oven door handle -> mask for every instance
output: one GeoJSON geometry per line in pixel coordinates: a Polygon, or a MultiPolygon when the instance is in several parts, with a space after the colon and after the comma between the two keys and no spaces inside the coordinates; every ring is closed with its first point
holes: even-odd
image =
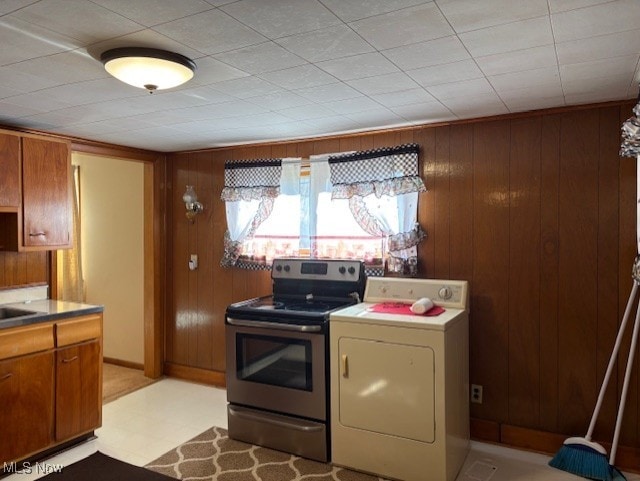
{"type": "Polygon", "coordinates": [[[248,420],[261,422],[270,424],[284,428],[307,432],[314,432],[324,429],[324,425],[304,425],[285,421],[269,416],[266,414],[257,415],[246,411],[240,408],[228,406],[229,413],[234,416],[248,420]]]}
{"type": "Polygon", "coordinates": [[[227,323],[234,326],[262,328],[302,332],[317,332],[321,331],[322,327],[318,325],[301,325],[280,323],[274,322],[243,320],[232,318],[227,318],[227,323]]]}

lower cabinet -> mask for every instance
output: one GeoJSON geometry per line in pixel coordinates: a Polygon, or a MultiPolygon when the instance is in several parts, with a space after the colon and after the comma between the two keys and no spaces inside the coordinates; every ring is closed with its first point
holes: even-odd
{"type": "Polygon", "coordinates": [[[55,441],[62,441],[67,440],[91,430],[100,425],[101,390],[99,381],[100,376],[101,352],[99,340],[93,341],[56,350],[56,378],[55,441]]]}
{"type": "Polygon", "coordinates": [[[0,463],[21,458],[26,453],[33,453],[50,445],[53,439],[54,358],[53,351],[47,352],[0,361],[0,424],[2,432],[0,436],[0,463]]]}

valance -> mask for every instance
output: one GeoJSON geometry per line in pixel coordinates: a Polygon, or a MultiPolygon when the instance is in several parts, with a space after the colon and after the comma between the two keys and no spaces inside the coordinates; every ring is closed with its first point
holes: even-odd
{"type": "Polygon", "coordinates": [[[280,183],[282,171],[282,159],[258,159],[247,161],[229,161],[225,162],[225,185],[221,194],[221,199],[225,201],[254,200],[259,200],[263,198],[276,198],[280,193],[280,183]]]}
{"type": "Polygon", "coordinates": [[[350,198],[355,195],[364,197],[373,194],[378,198],[384,195],[394,196],[411,192],[422,192],[426,190],[423,182],[419,174],[419,164],[418,160],[419,150],[418,144],[406,144],[396,147],[389,147],[329,157],[328,161],[331,174],[331,184],[333,185],[332,198],[350,198]]]}

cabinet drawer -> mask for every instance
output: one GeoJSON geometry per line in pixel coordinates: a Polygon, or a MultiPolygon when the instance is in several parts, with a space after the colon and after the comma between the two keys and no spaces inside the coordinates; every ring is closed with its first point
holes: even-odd
{"type": "Polygon", "coordinates": [[[39,324],[27,327],[19,327],[0,330],[0,359],[5,359],[54,348],[53,324],[49,323],[46,324],[39,324]]]}
{"type": "Polygon", "coordinates": [[[56,324],[56,346],[60,347],[78,343],[88,340],[100,338],[102,333],[102,317],[99,315],[89,315],[67,320],[56,324]]]}

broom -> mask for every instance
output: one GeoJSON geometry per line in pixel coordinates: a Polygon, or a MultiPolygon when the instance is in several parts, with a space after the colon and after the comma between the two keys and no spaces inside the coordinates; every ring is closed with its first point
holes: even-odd
{"type": "MultiPolygon", "coordinates": [[[[596,422],[604,399],[604,395],[610,379],[628,320],[630,316],[638,288],[638,281],[634,277],[634,282],[613,349],[587,432],[584,438],[578,437],[573,437],[566,439],[558,453],[550,460],[549,465],[555,468],[586,478],[603,481],[612,481],[612,467],[606,455],[606,450],[599,444],[592,441],[592,437],[596,422]]],[[[637,315],[640,315],[639,309],[637,315]]]]}

